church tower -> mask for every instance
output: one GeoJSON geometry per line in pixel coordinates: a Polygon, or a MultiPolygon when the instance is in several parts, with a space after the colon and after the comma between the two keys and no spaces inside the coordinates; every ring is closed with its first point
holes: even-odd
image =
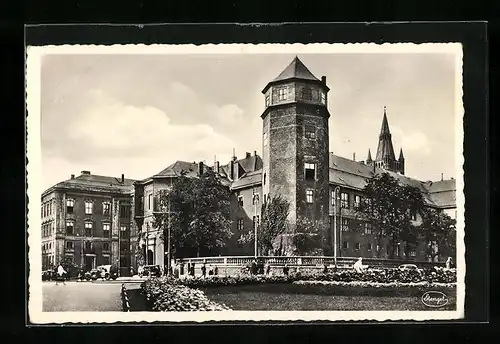
{"type": "Polygon", "coordinates": [[[327,108],[327,94],[329,90],[326,84],[326,76],[318,80],[299,59],[295,57],[291,63],[275,79],[268,83],[262,92],[265,96],[265,109],[261,117],[263,121],[263,162],[262,183],[264,202],[274,196],[280,195],[290,202],[290,212],[289,219],[291,224],[295,223],[299,216],[305,217],[315,222],[323,221],[328,224],[329,194],[329,138],[328,123],[330,115],[327,108]]]}
{"type": "MultiPolygon", "coordinates": [[[[376,157],[373,162],[377,168],[378,167],[383,168],[387,170],[404,174],[404,158],[402,149],[401,147],[399,159],[396,160],[393,146],[392,141],[392,136],[389,127],[387,117],[386,108],[384,105],[384,112],[377,151],[376,157]]],[[[369,151],[369,160],[371,160],[371,156],[369,151]]],[[[367,161],[368,164],[368,158],[367,161]]]]}

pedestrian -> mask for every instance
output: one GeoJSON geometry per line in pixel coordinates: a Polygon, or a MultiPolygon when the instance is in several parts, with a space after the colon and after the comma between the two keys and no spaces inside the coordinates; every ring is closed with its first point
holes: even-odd
{"type": "Polygon", "coordinates": [[[365,267],[362,263],[362,257],[359,257],[355,264],[353,266],[354,270],[359,273],[363,272],[363,270],[365,267]]]}
{"type": "Polygon", "coordinates": [[[452,258],[450,257],[448,257],[445,264],[446,264],[446,269],[451,269],[452,261],[451,262],[452,258]]]}
{"type": "Polygon", "coordinates": [[[251,274],[255,275],[257,272],[257,264],[255,260],[256,259],[254,259],[251,264],[251,274]]]}
{"type": "Polygon", "coordinates": [[[271,267],[269,263],[266,263],[266,275],[269,275],[271,270],[271,267]]]}
{"type": "Polygon", "coordinates": [[[283,268],[283,272],[285,276],[288,276],[289,272],[289,269],[288,264],[285,264],[283,268]]]}
{"type": "Polygon", "coordinates": [[[195,263],[191,263],[190,272],[191,276],[194,277],[195,275],[195,263]]]}
{"type": "Polygon", "coordinates": [[[323,273],[326,274],[328,273],[328,267],[326,263],[325,262],[323,269],[323,273]]]}
{"type": "Polygon", "coordinates": [[[61,264],[60,263],[57,269],[56,285],[58,285],[58,282],[61,281],[62,281],[65,286],[65,274],[67,273],[61,264]]]}
{"type": "Polygon", "coordinates": [[[204,262],[201,268],[202,276],[204,279],[206,276],[206,265],[204,262]]]}
{"type": "Polygon", "coordinates": [[[214,275],[218,275],[218,266],[215,266],[214,269],[214,275]]]}
{"type": "Polygon", "coordinates": [[[213,276],[214,273],[212,265],[210,265],[209,268],[209,274],[208,272],[209,276],[213,276]]]}

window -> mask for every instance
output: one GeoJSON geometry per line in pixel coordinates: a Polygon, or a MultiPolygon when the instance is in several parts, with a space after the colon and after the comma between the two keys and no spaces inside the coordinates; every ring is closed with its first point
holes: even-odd
{"type": "Polygon", "coordinates": [[[305,100],[311,100],[312,98],[312,92],[311,88],[308,87],[304,87],[302,90],[302,99],[305,100]]]}
{"type": "Polygon", "coordinates": [[[304,130],[304,136],[308,139],[314,140],[316,137],[316,128],[313,126],[309,125],[305,125],[304,130]]]}
{"type": "Polygon", "coordinates": [[[121,226],[120,227],[120,237],[123,238],[128,238],[128,227],[123,225],[121,226]]]}
{"type": "Polygon", "coordinates": [[[103,203],[103,215],[105,216],[109,216],[111,212],[111,204],[107,202],[103,203]]]}
{"type": "Polygon", "coordinates": [[[341,227],[342,231],[349,231],[350,219],[346,218],[342,218],[341,227]]]}
{"type": "Polygon", "coordinates": [[[109,238],[110,234],[110,230],[111,226],[109,223],[105,223],[104,225],[103,223],[103,237],[109,238]]]}
{"type": "Polygon", "coordinates": [[[380,251],[380,247],[377,243],[376,247],[376,251],[379,252],[380,251]]]}
{"type": "Polygon", "coordinates": [[[103,256],[103,265],[110,265],[110,257],[108,256],[103,256]]]}
{"type": "Polygon", "coordinates": [[[74,200],[72,199],[68,199],[66,202],[66,209],[67,213],[73,213],[74,211],[74,200]]]}
{"type": "Polygon", "coordinates": [[[306,191],[306,203],[310,204],[313,203],[313,194],[314,194],[313,190],[309,189],[307,190],[306,191]]]}
{"type": "Polygon", "coordinates": [[[321,102],[322,104],[326,104],[326,95],[324,91],[321,91],[321,102]]]}
{"type": "Polygon", "coordinates": [[[341,195],[341,207],[344,208],[348,209],[349,207],[349,194],[347,193],[342,192],[341,195]]]}
{"type": "Polygon", "coordinates": [[[412,257],[416,257],[416,253],[415,249],[411,249],[410,252],[410,256],[412,257]]]}
{"type": "Polygon", "coordinates": [[[255,215],[257,216],[253,216],[253,228],[259,227],[258,226],[260,222],[260,220],[259,215],[255,215]]]}
{"type": "Polygon", "coordinates": [[[123,218],[129,218],[130,216],[130,205],[126,204],[122,205],[120,205],[120,217],[123,218]]]}
{"type": "Polygon", "coordinates": [[[73,242],[69,241],[67,241],[66,244],[66,249],[71,250],[75,249],[74,248],[73,242]]]}
{"type": "Polygon", "coordinates": [[[149,194],[148,197],[148,208],[150,211],[152,204],[152,194],[149,194]]]}
{"type": "Polygon", "coordinates": [[[286,88],[282,88],[278,90],[278,101],[282,101],[287,99],[286,88]]]}
{"type": "Polygon", "coordinates": [[[108,242],[104,242],[102,247],[103,249],[103,251],[108,251],[110,250],[110,246],[108,242]]]}
{"type": "Polygon", "coordinates": [[[349,247],[348,242],[346,241],[343,242],[343,247],[344,249],[348,249],[349,247]]]}
{"type": "Polygon", "coordinates": [[[244,227],[244,224],[243,219],[238,219],[237,222],[237,228],[239,231],[243,231],[244,227]]]}
{"type": "Polygon", "coordinates": [[[252,204],[254,205],[258,205],[259,203],[259,195],[257,194],[253,194],[252,200],[252,204]]]}
{"type": "Polygon", "coordinates": [[[243,205],[243,195],[238,195],[238,205],[242,207],[243,205]]]}
{"type": "Polygon", "coordinates": [[[361,201],[361,196],[357,195],[355,195],[354,198],[354,203],[353,205],[354,209],[358,209],[360,205],[361,201]]]}
{"type": "Polygon", "coordinates": [[[85,244],[85,249],[88,250],[92,250],[93,244],[92,246],[92,242],[88,241],[86,241],[85,244]]]}
{"type": "Polygon", "coordinates": [[[313,163],[305,163],[305,179],[308,180],[315,180],[315,164],[313,163]]]}
{"type": "Polygon", "coordinates": [[[66,234],[69,235],[73,235],[74,233],[74,222],[72,221],[67,221],[66,224],[66,234]]]}
{"type": "Polygon", "coordinates": [[[266,107],[270,105],[270,97],[268,93],[265,97],[265,105],[266,107]]]}
{"type": "Polygon", "coordinates": [[[356,250],[360,250],[361,247],[360,242],[356,242],[355,244],[355,248],[356,250]]]}
{"type": "Polygon", "coordinates": [[[411,211],[411,219],[414,221],[418,220],[417,219],[417,215],[416,211],[411,211]]]}
{"type": "Polygon", "coordinates": [[[90,222],[86,222],[85,225],[85,236],[90,237],[91,237],[93,233],[92,234],[93,224],[90,222]]]}
{"type": "Polygon", "coordinates": [[[331,191],[331,205],[334,206],[335,206],[335,199],[336,193],[335,191],[331,191]]]}
{"type": "Polygon", "coordinates": [[[367,249],[368,251],[372,251],[372,244],[370,243],[367,244],[367,249]]]}
{"type": "Polygon", "coordinates": [[[263,142],[264,146],[267,146],[268,144],[268,134],[266,131],[263,135],[263,142]]]}
{"type": "Polygon", "coordinates": [[[92,214],[93,208],[93,202],[91,201],[85,201],[85,214],[88,215],[92,214]]]}
{"type": "Polygon", "coordinates": [[[400,252],[401,254],[400,249],[400,244],[398,243],[396,247],[396,256],[400,256],[400,252]]]}
{"type": "Polygon", "coordinates": [[[372,234],[372,225],[369,223],[365,223],[364,225],[365,229],[364,227],[365,231],[364,229],[365,234],[372,234]]]}

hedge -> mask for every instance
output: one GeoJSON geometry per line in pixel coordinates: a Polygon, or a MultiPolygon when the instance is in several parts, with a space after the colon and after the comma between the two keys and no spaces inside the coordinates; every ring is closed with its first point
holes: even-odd
{"type": "Polygon", "coordinates": [[[418,270],[410,270],[385,269],[386,270],[369,270],[359,273],[353,270],[348,270],[331,273],[294,273],[287,275],[261,275],[241,274],[233,276],[219,276],[193,277],[181,279],[168,278],[169,283],[174,284],[179,284],[194,288],[206,288],[222,286],[258,284],[267,283],[289,283],[308,280],[313,281],[352,282],[356,281],[363,282],[388,283],[416,283],[420,282],[433,283],[456,283],[456,270],[436,269],[418,270]]]}
{"type": "Polygon", "coordinates": [[[145,297],[148,308],[153,311],[175,311],[179,312],[184,311],[218,311],[231,310],[227,306],[210,301],[202,291],[194,289],[178,284],[172,284],[170,279],[166,279],[152,278],[141,284],[141,291],[145,297]]]}

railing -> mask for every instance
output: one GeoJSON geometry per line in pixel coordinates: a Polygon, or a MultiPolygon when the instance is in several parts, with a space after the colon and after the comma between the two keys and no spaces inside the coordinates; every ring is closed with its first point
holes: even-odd
{"type": "MultiPolygon", "coordinates": [[[[331,256],[258,256],[257,259],[272,266],[283,266],[286,264],[289,266],[308,266],[312,267],[322,265],[335,265],[335,258],[331,256]]],[[[177,259],[184,264],[191,263],[197,265],[205,263],[209,265],[226,266],[245,266],[252,263],[255,258],[254,256],[227,256],[223,257],[201,257],[177,259]]],[[[421,268],[445,265],[441,262],[434,262],[393,259],[375,258],[363,258],[363,264],[375,268],[394,268],[404,264],[413,264],[421,268]]],[[[337,257],[337,265],[341,267],[352,266],[359,257],[337,257]]]]}

